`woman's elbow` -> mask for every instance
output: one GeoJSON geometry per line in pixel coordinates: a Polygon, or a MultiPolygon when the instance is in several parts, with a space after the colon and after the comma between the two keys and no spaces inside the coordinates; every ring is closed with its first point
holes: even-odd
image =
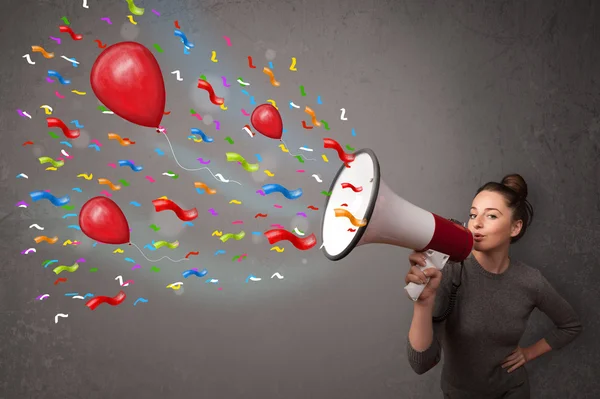
{"type": "Polygon", "coordinates": [[[574,337],[576,337],[581,334],[582,330],[583,332],[583,327],[581,323],[580,322],[573,326],[571,330],[574,337]]]}
{"type": "Polygon", "coordinates": [[[575,319],[563,326],[563,329],[566,330],[573,339],[579,335],[580,335],[583,329],[582,324],[579,318],[573,318],[575,319]]]}
{"type": "Polygon", "coordinates": [[[583,330],[582,324],[578,322],[569,324],[568,326],[563,326],[557,329],[553,337],[548,337],[547,341],[549,345],[552,349],[558,350],[574,341],[581,333],[583,330]]]}
{"type": "Polygon", "coordinates": [[[435,365],[431,365],[415,364],[411,363],[411,367],[413,370],[417,375],[421,375],[432,369],[434,366],[435,365]]]}
{"type": "Polygon", "coordinates": [[[434,359],[428,362],[426,362],[420,363],[422,362],[409,361],[411,367],[416,374],[420,375],[424,374],[433,368],[439,363],[441,357],[440,357],[439,353],[434,359]]]}
{"type": "Polygon", "coordinates": [[[416,351],[407,337],[406,350],[407,348],[407,359],[411,367],[416,374],[420,375],[425,373],[439,363],[441,356],[441,348],[438,341],[434,339],[428,348],[423,351],[416,351]]]}

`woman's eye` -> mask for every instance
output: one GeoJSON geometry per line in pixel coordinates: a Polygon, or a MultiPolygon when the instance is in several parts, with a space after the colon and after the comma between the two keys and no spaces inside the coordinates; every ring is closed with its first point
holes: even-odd
{"type": "Polygon", "coordinates": [[[490,218],[495,219],[498,217],[495,215],[488,215],[490,218]]]}
{"type": "Polygon", "coordinates": [[[472,218],[477,216],[473,214],[469,214],[469,218],[472,219],[474,219],[472,218]]]}

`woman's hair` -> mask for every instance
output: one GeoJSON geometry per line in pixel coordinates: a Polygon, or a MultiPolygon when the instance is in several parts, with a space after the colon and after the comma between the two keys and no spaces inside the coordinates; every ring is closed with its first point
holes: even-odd
{"type": "Polygon", "coordinates": [[[516,236],[511,238],[511,244],[516,242],[525,235],[527,228],[531,223],[533,218],[534,212],[532,206],[527,199],[528,190],[527,185],[523,177],[518,174],[510,174],[505,176],[500,183],[496,182],[487,182],[478,189],[476,195],[483,191],[490,191],[500,193],[505,199],[509,208],[512,210],[512,221],[522,220],[523,224],[520,233],[516,236]]]}

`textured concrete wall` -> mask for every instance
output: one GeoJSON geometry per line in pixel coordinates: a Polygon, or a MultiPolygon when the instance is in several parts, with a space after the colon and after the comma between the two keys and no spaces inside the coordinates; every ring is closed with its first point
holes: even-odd
{"type": "MultiPolygon", "coordinates": [[[[419,377],[408,366],[404,345],[413,309],[402,288],[409,250],[383,246],[364,246],[339,263],[328,262],[319,250],[300,252],[287,243],[285,253],[269,252],[270,244],[250,231],[265,231],[272,222],[314,233],[320,238],[320,212],[307,212],[307,205],[323,206],[325,190],[340,164],[332,150],[322,151],[322,138],[330,137],[356,148],[370,147],[377,153],[387,185],[408,200],[440,215],[465,220],[477,186],[516,171],[526,177],[537,216],[527,236],[514,247],[512,255],[538,268],[578,311],[585,330],[572,345],[528,363],[533,398],[600,398],[598,334],[600,206],[599,28],[599,8],[593,1],[445,1],[357,0],[257,1],[135,0],[147,12],[130,23],[126,1],[88,0],[87,10],[80,0],[3,0],[1,7],[0,224],[0,398],[374,398],[439,398],[439,367],[419,377]],[[107,44],[134,39],[148,46],[160,62],[166,83],[168,116],[162,119],[182,166],[198,168],[197,157],[211,159],[211,169],[243,185],[219,183],[207,171],[187,172],[176,166],[164,137],[101,112],[89,84],[89,70],[99,52],[96,38],[107,44]],[[201,251],[189,263],[149,262],[129,246],[124,254],[113,254],[114,246],[98,246],[68,225],[77,219],[61,219],[68,212],[45,201],[30,203],[29,191],[50,189],[57,196],[69,194],[76,208],[103,189],[95,180],[100,177],[131,182],[112,196],[124,209],[132,228],[132,240],[141,247],[153,240],[180,241],[180,249],[144,250],[150,259],[201,251]],[[257,102],[276,100],[287,125],[284,139],[294,154],[301,145],[316,149],[303,165],[263,137],[251,138],[240,128],[249,121],[238,109],[254,109],[235,81],[239,76],[253,83],[247,89],[257,102]],[[56,117],[85,125],[71,149],[47,134],[43,104],[52,105],[56,117]],[[101,306],[93,312],[64,293],[115,295],[120,288],[115,276],[136,281],[124,289],[129,297],[120,307],[101,306]],[[194,226],[184,226],[171,214],[154,212],[150,200],[165,195],[201,213],[194,226]],[[269,182],[304,188],[304,196],[295,202],[256,195],[254,191],[269,182]],[[251,174],[224,160],[225,151],[237,151],[255,163],[254,153],[262,156],[261,168],[276,173],[273,179],[260,172],[251,174]],[[82,256],[87,261],[62,284],[52,285],[57,276],[41,262],[50,258],[68,266],[82,256]],[[332,130],[304,130],[300,123],[307,115],[288,106],[289,101],[312,107],[332,130]],[[230,107],[225,112],[210,104],[194,83],[204,73],[230,107]],[[164,288],[190,267],[207,268],[219,285],[188,277],[179,291],[164,288]],[[240,231],[230,222],[242,218],[247,237],[224,245],[210,234],[213,230],[240,231]],[[37,156],[59,157],[62,148],[74,155],[58,172],[45,171],[37,156]],[[175,19],[196,47],[187,56],[173,32],[175,19]],[[77,43],[57,30],[64,15],[85,39],[77,43]],[[186,139],[193,126],[215,137],[214,143],[194,143],[186,139]],[[127,158],[145,166],[142,173],[106,165],[127,158]],[[70,87],[45,81],[49,68],[72,80],[70,87]],[[217,195],[197,195],[192,182],[202,181],[218,189],[217,195]],[[109,131],[136,141],[134,146],[122,147],[106,138],[109,131]],[[260,70],[270,62],[281,87],[274,88],[260,70]],[[52,60],[31,52],[30,45],[41,45],[56,55],[52,60]],[[62,239],[56,245],[32,242],[41,233],[62,239]],[[94,138],[104,144],[100,152],[87,147],[94,138]],[[206,118],[201,123],[188,114],[192,107],[206,118]],[[130,256],[143,267],[134,271],[124,257],[130,256]],[[161,175],[169,169],[181,175],[177,181],[161,175]],[[81,64],[76,68],[59,56],[74,57],[81,64]],[[83,242],[78,246],[61,246],[66,238],[83,242]],[[76,178],[78,173],[94,173],[93,181],[76,178]],[[233,255],[248,253],[243,262],[230,262],[233,255]],[[297,58],[297,72],[288,71],[291,57],[297,58]],[[245,282],[249,273],[263,278],[258,282],[245,282]],[[46,228],[43,232],[27,228],[34,222],[46,228]],[[269,213],[269,219],[253,219],[257,212],[269,213]],[[20,255],[28,247],[37,247],[36,254],[20,255]],[[31,205],[25,209],[13,205],[22,199],[31,205]],[[222,87],[221,76],[227,76],[232,87],[222,87]],[[348,121],[340,121],[340,108],[345,108],[348,121]],[[212,255],[217,248],[227,249],[227,255],[212,255]],[[217,51],[218,64],[210,61],[212,50],[217,51]],[[70,93],[70,89],[88,92],[84,97],[70,93]],[[258,69],[247,68],[250,54],[258,69]],[[28,112],[33,118],[20,117],[16,109],[28,112]],[[152,223],[162,226],[158,233],[147,227],[152,223]],[[69,314],[55,324],[55,313],[69,314]],[[161,44],[164,53],[155,52],[153,43],[161,44]],[[206,211],[212,207],[220,213],[215,218],[206,211]],[[181,70],[181,83],[170,71],[181,70]],[[21,57],[28,52],[35,66],[21,57]],[[44,300],[34,299],[45,292],[51,296],[44,300]],[[133,306],[138,296],[149,300],[133,306]],[[321,185],[309,175],[320,174],[321,185]],[[294,216],[304,209],[308,218],[294,216]],[[283,280],[269,278],[278,271],[283,280]],[[210,120],[222,122],[219,131],[210,120]],[[14,179],[21,172],[30,179],[14,179]],[[231,37],[230,48],[221,36],[231,37]],[[48,36],[61,37],[59,45],[48,36]],[[235,198],[244,204],[228,205],[235,198]]],[[[544,315],[535,311],[522,343],[531,344],[552,326],[544,315]]]]}

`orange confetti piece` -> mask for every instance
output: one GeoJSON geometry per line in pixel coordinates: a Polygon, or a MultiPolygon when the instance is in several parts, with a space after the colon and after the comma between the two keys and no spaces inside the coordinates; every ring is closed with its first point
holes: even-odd
{"type": "Polygon", "coordinates": [[[208,194],[216,194],[216,190],[209,188],[205,183],[199,182],[195,182],[194,184],[195,188],[199,188],[204,189],[207,193],[208,194]]]}
{"type": "Polygon", "coordinates": [[[269,68],[265,67],[264,66],[263,72],[267,75],[269,76],[271,84],[276,87],[280,86],[280,82],[278,82],[275,78],[273,73],[269,68]]]}
{"type": "Polygon", "coordinates": [[[54,244],[58,241],[58,237],[55,236],[55,237],[50,238],[46,236],[38,236],[34,238],[35,243],[39,243],[43,241],[47,242],[50,244],[54,244]]]}
{"type": "Polygon", "coordinates": [[[32,46],[31,48],[33,52],[39,52],[45,57],[43,58],[49,59],[54,58],[54,53],[50,53],[46,52],[46,50],[40,46],[32,46]]]}
{"type": "Polygon", "coordinates": [[[305,108],[305,113],[306,113],[311,116],[313,125],[320,127],[321,125],[321,123],[317,120],[315,112],[309,107],[307,105],[305,108]]]}
{"type": "Polygon", "coordinates": [[[128,138],[124,138],[122,139],[118,134],[112,133],[108,133],[108,139],[111,140],[118,140],[121,146],[135,145],[134,144],[136,143],[134,141],[130,141],[128,138]]]}
{"type": "Polygon", "coordinates": [[[121,186],[117,185],[114,185],[110,180],[103,178],[99,178],[98,180],[99,184],[104,185],[108,185],[111,189],[113,191],[117,191],[121,189],[121,186]]]}
{"type": "Polygon", "coordinates": [[[334,209],[335,213],[335,217],[347,217],[354,226],[358,227],[362,227],[366,225],[367,223],[366,219],[360,220],[360,221],[356,218],[346,209],[338,208],[334,209]]]}

